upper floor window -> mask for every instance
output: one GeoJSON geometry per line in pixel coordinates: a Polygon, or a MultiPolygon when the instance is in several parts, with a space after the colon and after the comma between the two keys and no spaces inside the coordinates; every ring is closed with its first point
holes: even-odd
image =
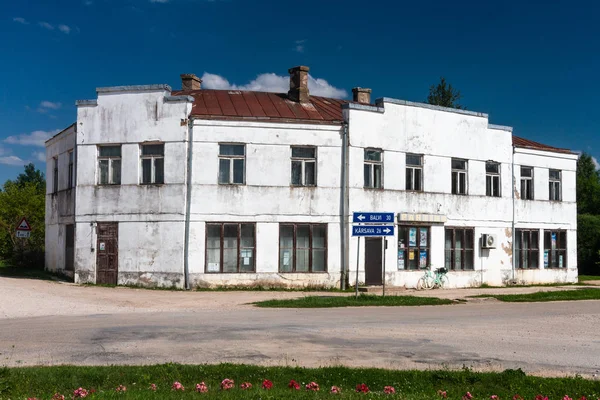
{"type": "Polygon", "coordinates": [[[70,189],[74,187],[74,154],[71,150],[68,154],[69,161],[68,168],[68,189],[70,189]]]}
{"type": "Polygon", "coordinates": [[[451,160],[452,174],[452,194],[467,195],[467,160],[455,159],[454,158],[451,160]]]}
{"type": "Polygon", "coordinates": [[[54,157],[53,160],[53,193],[57,193],[58,191],[58,157],[54,157]]]}
{"type": "Polygon", "coordinates": [[[374,188],[379,189],[383,188],[382,179],[383,170],[382,151],[373,149],[364,149],[364,188],[374,188]]]}
{"type": "Polygon", "coordinates": [[[550,169],[549,172],[549,200],[556,201],[561,201],[561,170],[554,170],[550,169]]]}
{"type": "Polygon", "coordinates": [[[544,268],[567,268],[567,262],[566,255],[567,249],[567,242],[566,231],[554,230],[555,231],[548,230],[544,230],[544,268]]]}
{"type": "Polygon", "coordinates": [[[500,186],[500,164],[496,162],[487,161],[486,164],[486,196],[499,197],[501,196],[500,186]]]}
{"type": "Polygon", "coordinates": [[[533,200],[534,198],[533,173],[533,167],[529,167],[521,166],[521,199],[533,200]]]}
{"type": "Polygon", "coordinates": [[[516,268],[525,269],[531,268],[535,269],[539,268],[539,230],[516,229],[514,242],[515,246],[516,268]]]}
{"type": "Polygon", "coordinates": [[[422,155],[406,154],[406,190],[423,191],[423,159],[422,155]]]}
{"type": "Polygon", "coordinates": [[[103,185],[119,185],[121,182],[121,145],[112,145],[110,146],[100,146],[98,149],[98,168],[99,172],[98,179],[98,184],[103,185]]]}
{"type": "Polygon", "coordinates": [[[219,173],[218,180],[219,184],[245,184],[245,145],[241,144],[219,144],[219,173]]]}
{"type": "Polygon", "coordinates": [[[142,153],[141,157],[142,167],[142,184],[164,184],[164,144],[147,144],[142,146],[142,153]]]}
{"type": "Polygon", "coordinates": [[[291,170],[291,184],[294,186],[316,186],[316,148],[312,147],[292,147],[291,170]]]}

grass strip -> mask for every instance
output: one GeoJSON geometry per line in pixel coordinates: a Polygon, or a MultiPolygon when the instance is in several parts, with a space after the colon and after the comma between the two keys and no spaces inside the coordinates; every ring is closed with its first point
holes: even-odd
{"type": "Polygon", "coordinates": [[[385,297],[373,295],[362,294],[357,298],[354,296],[308,296],[295,299],[286,299],[270,300],[252,303],[259,307],[272,308],[323,308],[346,307],[377,306],[410,306],[439,305],[452,304],[453,301],[446,299],[442,299],[431,297],[403,296],[387,296],[385,297]]]}
{"type": "Polygon", "coordinates": [[[182,399],[187,398],[218,399],[311,399],[332,398],[331,387],[336,386],[341,389],[341,397],[349,399],[361,399],[376,398],[383,394],[385,386],[392,386],[396,392],[384,398],[400,398],[406,400],[444,399],[437,391],[445,391],[448,399],[460,399],[468,392],[476,399],[488,399],[495,394],[501,399],[511,399],[518,394],[523,400],[534,400],[536,395],[548,396],[550,400],[558,400],[567,395],[576,400],[584,396],[590,400],[600,397],[600,382],[576,378],[544,378],[528,376],[520,370],[509,370],[499,373],[476,373],[467,368],[457,371],[399,371],[376,369],[354,369],[342,367],[311,369],[292,367],[267,367],[225,364],[217,365],[190,365],[166,364],[149,366],[117,366],[85,367],[67,366],[0,369],[0,399],[23,399],[27,398],[50,399],[57,393],[64,395],[65,399],[73,398],[73,391],[81,387],[89,392],[87,399],[182,399]],[[222,390],[219,384],[225,379],[232,379],[235,383],[231,390],[222,390]],[[209,390],[205,393],[195,393],[195,385],[203,381],[209,390]],[[320,391],[309,391],[304,387],[311,382],[317,382],[320,391]],[[360,384],[365,384],[370,393],[357,393],[355,387],[360,384]],[[289,389],[288,385],[292,379],[299,383],[300,390],[289,389]],[[272,382],[272,388],[268,390],[261,388],[265,378],[272,382]],[[180,382],[185,389],[179,392],[172,389],[174,382],[180,382]],[[243,390],[239,387],[244,381],[253,384],[249,390],[243,390]],[[126,390],[120,392],[116,390],[121,384],[126,390]],[[152,384],[156,385],[156,392],[150,389],[152,384]]]}
{"type": "Polygon", "coordinates": [[[486,294],[468,297],[483,298],[487,298],[491,297],[506,302],[537,302],[560,301],[591,300],[600,300],[600,288],[587,288],[583,289],[558,291],[547,291],[525,294],[510,294],[506,295],[486,294]]]}

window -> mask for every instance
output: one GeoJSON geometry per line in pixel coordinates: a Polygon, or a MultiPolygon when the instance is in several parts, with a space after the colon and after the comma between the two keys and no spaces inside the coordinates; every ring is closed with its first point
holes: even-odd
{"type": "Polygon", "coordinates": [[[219,173],[218,180],[219,184],[244,184],[245,180],[245,145],[241,144],[219,144],[219,173]]]}
{"type": "Polygon", "coordinates": [[[549,200],[554,201],[561,201],[561,170],[554,170],[550,169],[549,172],[549,200]]]}
{"type": "Polygon", "coordinates": [[[69,159],[68,170],[68,189],[70,189],[74,187],[74,154],[71,150],[68,154],[69,159]]]}
{"type": "Polygon", "coordinates": [[[255,271],[255,224],[251,223],[207,223],[206,228],[206,272],[211,273],[242,273],[255,271]]]}
{"type": "Polygon", "coordinates": [[[496,162],[487,161],[486,164],[486,196],[497,197],[501,197],[500,184],[500,164],[496,162]]]}
{"type": "Polygon", "coordinates": [[[533,174],[533,167],[527,167],[521,166],[521,199],[532,200],[534,199],[533,174]]]}
{"type": "Polygon", "coordinates": [[[467,195],[467,160],[453,159],[451,160],[452,174],[452,194],[467,195]]]}
{"type": "Polygon", "coordinates": [[[114,145],[112,146],[100,146],[98,149],[98,168],[99,172],[98,177],[98,184],[103,185],[119,185],[121,182],[121,145],[114,145]]]}
{"type": "Polygon", "coordinates": [[[474,270],[474,228],[446,228],[445,233],[445,268],[452,270],[474,270]]]}
{"type": "Polygon", "coordinates": [[[544,268],[567,268],[566,250],[567,248],[566,235],[566,231],[552,231],[544,230],[544,268]]]}
{"type": "Polygon", "coordinates": [[[398,226],[398,269],[403,269],[414,270],[427,268],[430,264],[429,243],[429,236],[430,228],[423,226],[398,226]]]}
{"type": "Polygon", "coordinates": [[[423,178],[423,157],[420,155],[410,154],[406,154],[406,190],[421,191],[423,190],[422,180],[423,178]]]}
{"type": "Polygon", "coordinates": [[[292,147],[291,170],[291,184],[294,186],[316,186],[316,148],[312,147],[292,147]]]}
{"type": "Polygon", "coordinates": [[[515,229],[515,255],[516,259],[515,262],[516,268],[527,269],[535,269],[539,268],[539,230],[531,230],[515,229]]]}
{"type": "Polygon", "coordinates": [[[146,145],[142,145],[142,153],[141,157],[142,167],[142,184],[164,184],[164,144],[148,144],[146,145]]]}
{"type": "Polygon", "coordinates": [[[382,161],[382,150],[364,149],[364,188],[374,188],[379,189],[383,188],[382,181],[383,164],[382,161]]]}
{"type": "Polygon", "coordinates": [[[327,224],[280,224],[279,272],[327,272],[327,224]]]}
{"type": "Polygon", "coordinates": [[[58,170],[58,157],[54,157],[53,160],[53,193],[57,193],[58,191],[58,175],[59,177],[58,170]]]}

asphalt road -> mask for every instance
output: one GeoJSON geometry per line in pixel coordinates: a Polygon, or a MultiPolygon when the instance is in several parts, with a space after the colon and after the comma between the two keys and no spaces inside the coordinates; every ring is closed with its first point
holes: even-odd
{"type": "MultiPolygon", "coordinates": [[[[478,370],[501,370],[507,368],[520,368],[530,373],[549,376],[578,374],[592,378],[600,369],[600,302],[596,301],[541,303],[511,303],[488,302],[442,306],[383,308],[294,309],[260,309],[247,306],[176,311],[115,312],[106,314],[60,315],[0,319],[0,366],[75,364],[81,365],[144,364],[169,362],[192,363],[212,363],[229,362],[267,365],[314,366],[339,365],[421,369],[468,366],[478,370]]],[[[209,293],[224,298],[229,292],[209,293]]],[[[43,307],[52,308],[52,303],[45,303],[43,307]]]]}

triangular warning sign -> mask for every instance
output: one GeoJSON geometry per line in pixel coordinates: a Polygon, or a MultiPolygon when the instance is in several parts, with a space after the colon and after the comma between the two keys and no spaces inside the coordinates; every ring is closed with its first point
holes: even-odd
{"type": "Polygon", "coordinates": [[[31,231],[31,228],[26,218],[23,218],[17,227],[18,232],[19,231],[31,231]]]}

